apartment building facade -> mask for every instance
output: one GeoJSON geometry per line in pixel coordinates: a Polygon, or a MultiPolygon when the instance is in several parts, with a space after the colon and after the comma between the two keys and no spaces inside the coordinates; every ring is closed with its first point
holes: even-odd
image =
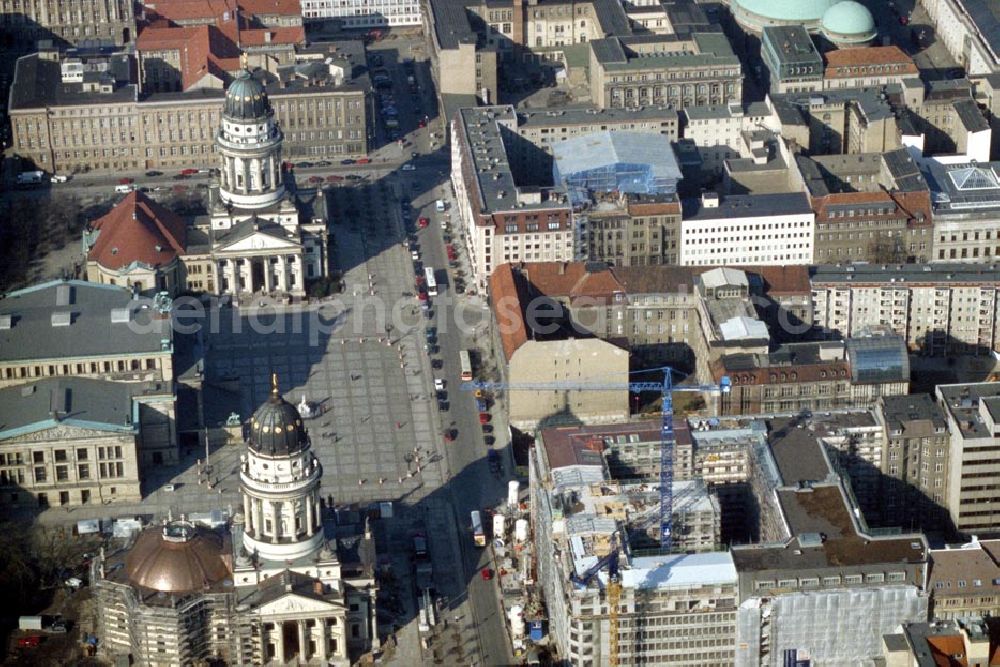
{"type": "Polygon", "coordinates": [[[136,22],[133,3],[126,0],[112,0],[108,2],[97,3],[86,0],[3,0],[0,4],[0,33],[10,40],[12,44],[22,50],[31,50],[37,40],[52,40],[60,45],[69,46],[96,45],[121,46],[133,41],[136,33],[136,22]]]}
{"type": "Polygon", "coordinates": [[[947,428],[950,438],[946,503],[955,528],[966,537],[1000,535],[1000,489],[995,482],[1000,470],[1000,455],[998,418],[1000,414],[1000,383],[975,383],[962,385],[937,385],[935,395],[947,418],[947,428]]]}
{"type": "MultiPolygon", "coordinates": [[[[152,169],[207,168],[217,165],[215,135],[219,126],[224,91],[220,88],[197,89],[187,93],[157,93],[142,97],[136,83],[123,83],[88,92],[80,85],[61,85],[60,63],[32,55],[19,58],[12,87],[10,111],[13,149],[41,169],[55,173],[111,172],[152,169]]],[[[323,73],[313,80],[299,79],[291,70],[282,72],[268,86],[269,99],[284,132],[284,157],[334,158],[359,157],[367,155],[368,90],[367,76],[345,81],[323,73]]]]}
{"type": "Polygon", "coordinates": [[[816,227],[814,263],[863,262],[883,263],[924,262],[933,258],[934,238],[930,189],[904,149],[886,153],[795,157],[793,177],[805,187],[816,215],[816,227]]]}
{"type": "Polygon", "coordinates": [[[653,38],[612,36],[590,42],[590,81],[591,101],[599,108],[622,108],[669,104],[679,110],[691,106],[723,105],[742,101],[742,67],[725,36],[721,33],[696,33],[684,38],[657,36],[653,38]]]}
{"type": "Polygon", "coordinates": [[[949,524],[948,511],[945,505],[948,493],[949,436],[943,411],[932,397],[925,393],[905,396],[881,396],[876,404],[875,415],[882,429],[886,446],[879,466],[882,472],[881,508],[883,525],[916,526],[924,530],[946,530],[949,524]]]}
{"type": "Polygon", "coordinates": [[[686,266],[736,266],[810,264],[813,258],[815,215],[805,194],[801,193],[746,195],[732,195],[721,199],[713,193],[707,193],[699,200],[689,199],[684,201],[681,228],[679,263],[686,266]]]}
{"type": "Polygon", "coordinates": [[[455,214],[464,229],[476,284],[483,288],[496,267],[507,262],[536,261],[571,261],[575,259],[577,235],[573,227],[572,207],[564,188],[517,186],[508,158],[502,128],[513,132],[518,121],[511,107],[462,108],[452,124],[452,159],[451,180],[455,190],[455,214]]]}
{"type": "Polygon", "coordinates": [[[997,302],[1000,274],[988,265],[932,263],[920,265],[818,265],[811,268],[811,276],[814,325],[836,336],[853,336],[872,327],[887,327],[903,337],[910,351],[934,355],[957,353],[983,355],[998,349],[997,328],[997,302]]]}
{"type": "Polygon", "coordinates": [[[934,236],[933,262],[994,263],[1000,253],[1000,162],[966,162],[954,164],[941,164],[933,159],[920,162],[921,169],[931,186],[933,202],[934,236]]]}

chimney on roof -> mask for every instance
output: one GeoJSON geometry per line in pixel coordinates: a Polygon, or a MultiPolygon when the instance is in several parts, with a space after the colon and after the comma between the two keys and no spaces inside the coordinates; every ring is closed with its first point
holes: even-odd
{"type": "Polygon", "coordinates": [[[313,590],[316,595],[322,595],[324,592],[324,586],[322,582],[318,580],[315,580],[313,590]]]}
{"type": "Polygon", "coordinates": [[[718,193],[711,191],[707,191],[702,194],[701,200],[704,208],[718,208],[719,204],[719,197],[718,193]]]}
{"type": "Polygon", "coordinates": [[[566,270],[567,266],[567,262],[564,261],[559,263],[558,272],[559,275],[565,275],[566,270]]]}

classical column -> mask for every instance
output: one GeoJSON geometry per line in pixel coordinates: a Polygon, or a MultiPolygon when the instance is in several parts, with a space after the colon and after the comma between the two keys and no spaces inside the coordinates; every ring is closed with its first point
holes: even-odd
{"type": "Polygon", "coordinates": [[[271,542],[273,543],[277,543],[280,537],[280,533],[279,510],[278,503],[272,501],[271,505],[272,525],[273,530],[271,542]]]}
{"type": "Polygon", "coordinates": [[[287,275],[286,277],[287,267],[285,255],[279,255],[277,263],[277,289],[282,292],[287,291],[287,275]]]}
{"type": "Polygon", "coordinates": [[[328,648],[329,638],[326,618],[320,618],[315,620],[319,626],[319,634],[318,643],[319,655],[322,665],[326,663],[328,656],[328,648]]]}
{"type": "Polygon", "coordinates": [[[272,281],[273,277],[272,272],[272,266],[270,261],[270,257],[265,255],[261,259],[263,265],[264,283],[263,288],[265,292],[269,292],[273,291],[272,281]]]}
{"type": "Polygon", "coordinates": [[[263,501],[260,499],[254,498],[252,502],[253,507],[255,531],[254,535],[254,539],[259,540],[263,540],[264,532],[263,505],[263,501]]]}
{"type": "Polygon", "coordinates": [[[283,665],[285,661],[283,635],[284,634],[283,627],[283,622],[279,621],[274,623],[275,629],[275,658],[283,665]]]}
{"type": "Polygon", "coordinates": [[[314,533],[314,505],[310,494],[304,501],[306,512],[306,535],[311,537],[314,533]]]}
{"type": "Polygon", "coordinates": [[[314,500],[314,509],[316,521],[316,525],[315,526],[317,530],[322,530],[322,516],[318,491],[314,500]]]}
{"type": "Polygon", "coordinates": [[[299,648],[299,661],[300,663],[308,660],[308,653],[307,634],[306,621],[301,619],[297,621],[297,625],[299,648]]]}
{"type": "Polygon", "coordinates": [[[253,526],[250,497],[244,493],[243,497],[244,503],[244,513],[245,531],[255,536],[255,534],[253,526]]]}

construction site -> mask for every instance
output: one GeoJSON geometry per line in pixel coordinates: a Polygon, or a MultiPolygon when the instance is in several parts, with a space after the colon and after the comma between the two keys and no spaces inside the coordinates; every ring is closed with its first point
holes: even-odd
{"type": "Polygon", "coordinates": [[[518,521],[529,520],[530,537],[517,542],[521,561],[510,560],[514,572],[504,586],[519,603],[520,623],[540,629],[522,647],[544,646],[564,664],[584,667],[636,664],[735,665],[832,664],[857,664],[881,654],[881,637],[903,623],[926,620],[927,543],[920,534],[872,535],[831,463],[830,434],[855,427],[856,414],[826,416],[821,428],[805,420],[678,420],[671,444],[671,474],[665,476],[653,465],[621,465],[630,458],[652,459],[651,443],[659,444],[660,424],[636,421],[615,425],[560,427],[540,430],[530,451],[528,502],[518,504],[518,521]],[[671,492],[662,495],[660,483],[666,476],[671,492]]]}

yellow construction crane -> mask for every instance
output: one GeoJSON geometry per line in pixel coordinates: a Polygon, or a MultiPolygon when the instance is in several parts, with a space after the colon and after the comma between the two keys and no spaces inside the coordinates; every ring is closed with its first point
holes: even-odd
{"type": "Polygon", "coordinates": [[[610,576],[606,591],[609,609],[610,661],[610,667],[618,667],[619,663],[619,621],[618,617],[619,611],[619,604],[621,593],[621,586],[616,575],[612,579],[610,576]]]}

